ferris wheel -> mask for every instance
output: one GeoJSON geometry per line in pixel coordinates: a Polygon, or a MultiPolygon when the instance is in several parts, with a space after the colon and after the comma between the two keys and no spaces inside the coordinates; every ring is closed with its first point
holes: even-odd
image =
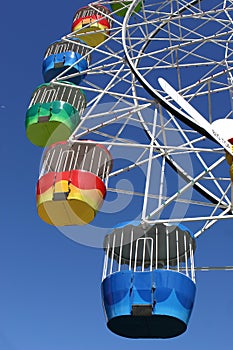
{"type": "MultiPolygon", "coordinates": [[[[103,302],[109,328],[116,333],[127,337],[160,338],[174,337],[184,332],[187,326],[195,296],[195,240],[219,220],[232,220],[233,200],[233,135],[232,108],[233,86],[232,68],[233,2],[216,0],[132,1],[113,0],[94,2],[78,10],[73,19],[72,32],[51,44],[44,53],[43,72],[45,82],[34,91],[27,114],[26,123],[27,137],[36,145],[45,147],[37,189],[38,214],[45,222],[57,226],[69,237],[80,242],[104,247],[105,255],[102,286],[103,302]]],[[[220,267],[226,270],[232,267],[220,267]]]]}

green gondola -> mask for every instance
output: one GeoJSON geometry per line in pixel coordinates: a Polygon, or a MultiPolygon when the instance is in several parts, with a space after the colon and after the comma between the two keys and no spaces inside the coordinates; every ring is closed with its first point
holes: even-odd
{"type": "Polygon", "coordinates": [[[86,106],[86,98],[84,92],[75,85],[75,84],[64,82],[60,84],[49,83],[40,85],[33,93],[29,107],[26,114],[26,134],[29,140],[34,144],[38,146],[44,147],[56,142],[65,140],[70,136],[77,126],[79,124],[80,118],[86,106]]]}

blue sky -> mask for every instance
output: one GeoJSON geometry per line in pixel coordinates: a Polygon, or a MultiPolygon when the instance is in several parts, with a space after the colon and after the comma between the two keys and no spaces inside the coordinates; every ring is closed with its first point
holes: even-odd
{"type": "MultiPolygon", "coordinates": [[[[42,83],[41,66],[44,51],[50,43],[59,38],[70,30],[73,15],[77,9],[88,2],[52,0],[48,1],[32,2],[28,0],[17,2],[3,2],[1,13],[1,86],[0,103],[1,133],[0,148],[1,160],[0,267],[0,350],[60,350],[93,349],[112,350],[125,349],[130,350],[145,349],[149,350],[186,349],[231,349],[233,339],[232,326],[233,304],[233,272],[197,272],[197,292],[195,305],[188,329],[182,336],[169,340],[129,340],[114,335],[107,329],[102,308],[100,288],[103,258],[102,249],[81,245],[69,239],[58,230],[42,222],[37,215],[35,201],[35,188],[42,151],[29,143],[25,136],[24,119],[30,96],[36,86],[42,83]]],[[[232,253],[233,241],[231,221],[221,221],[204,235],[198,239],[196,259],[198,265],[232,265],[232,253]]]]}

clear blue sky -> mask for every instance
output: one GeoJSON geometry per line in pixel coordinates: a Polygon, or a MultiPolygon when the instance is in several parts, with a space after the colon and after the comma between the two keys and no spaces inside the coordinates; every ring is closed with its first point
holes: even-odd
{"type": "MultiPolygon", "coordinates": [[[[0,260],[0,350],[72,350],[85,349],[120,350],[157,349],[161,350],[174,349],[184,350],[209,349],[232,349],[233,337],[232,327],[233,303],[233,272],[197,272],[197,290],[196,301],[187,332],[177,338],[169,340],[130,340],[118,337],[108,331],[102,308],[100,289],[103,258],[103,250],[82,245],[70,240],[55,228],[45,224],[37,215],[35,203],[35,187],[42,150],[29,143],[25,136],[24,119],[30,96],[35,87],[43,82],[41,72],[41,64],[44,52],[48,45],[70,30],[73,15],[77,9],[87,3],[73,0],[61,1],[36,1],[23,0],[18,2],[9,1],[2,3],[0,24],[1,30],[1,82],[0,105],[1,131],[0,145],[1,165],[0,260]]],[[[198,240],[196,259],[198,265],[232,265],[232,249],[233,245],[232,222],[220,222],[198,240]]]]}

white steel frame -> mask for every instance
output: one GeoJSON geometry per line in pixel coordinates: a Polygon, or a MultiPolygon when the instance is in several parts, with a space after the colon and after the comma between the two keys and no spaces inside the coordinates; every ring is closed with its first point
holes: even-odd
{"type": "MultiPolygon", "coordinates": [[[[94,136],[112,152],[116,149],[123,153],[128,149],[133,149],[137,155],[131,164],[114,170],[109,176],[108,191],[128,196],[144,197],[141,219],[146,223],[165,222],[169,223],[180,222],[187,222],[197,238],[219,220],[228,220],[232,218],[231,184],[223,148],[208,138],[204,129],[193,118],[189,116],[164,93],[156,82],[158,77],[176,69],[176,88],[188,101],[203,109],[202,115],[210,122],[216,118],[213,106],[218,93],[227,100],[228,95],[228,108],[221,117],[228,118],[232,116],[231,101],[232,88],[229,84],[232,78],[233,60],[233,52],[230,44],[233,33],[232,19],[233,3],[229,1],[212,0],[206,8],[202,7],[209,1],[201,0],[152,1],[148,4],[143,4],[141,12],[134,14],[133,10],[140,0],[134,0],[124,19],[111,14],[113,27],[110,36],[105,42],[90,50],[92,61],[87,71],[87,76],[78,87],[87,93],[88,107],[79,125],[69,139],[73,141],[94,136]],[[129,189],[111,186],[111,179],[122,176],[138,167],[144,168],[146,179],[144,190],[139,192],[129,189]],[[131,124],[143,129],[148,138],[148,143],[139,142],[123,136],[123,131],[131,124]],[[199,213],[193,209],[194,215],[168,216],[163,214],[170,205],[185,204],[192,208],[199,208],[199,213]],[[172,169],[182,181],[174,193],[166,193],[165,186],[169,179],[165,174],[172,169]],[[223,51],[223,59],[205,57],[205,51],[197,51],[209,43],[216,44],[217,49],[223,51]],[[154,162],[160,162],[160,186],[156,193],[150,190],[154,162]],[[183,69],[195,70],[207,67],[203,74],[199,74],[197,80],[183,83],[183,69]],[[208,22],[218,27],[217,33],[203,36],[201,29],[208,22]],[[182,154],[191,159],[195,168],[193,173],[178,159],[182,154]],[[183,24],[186,19],[188,24],[192,19],[198,23],[193,29],[195,46],[191,46],[191,31],[183,24]],[[144,116],[148,109],[153,110],[155,118],[151,121],[144,116]],[[121,129],[114,134],[107,130],[116,124],[121,124],[121,129]],[[171,141],[170,134],[179,135],[180,144],[171,141]],[[191,188],[198,195],[187,199],[186,194],[191,188]],[[98,107],[110,101],[111,105],[107,111],[98,107]],[[162,32],[169,46],[160,47],[163,39],[162,32]],[[151,203],[154,199],[157,203],[151,211],[151,203]],[[158,49],[152,47],[154,42],[159,44],[158,49]],[[147,65],[148,59],[155,65],[147,65]],[[185,61],[189,57],[195,61],[185,61]],[[151,75],[154,76],[152,85],[151,75]],[[176,27],[175,32],[170,31],[176,27]],[[220,72],[220,67],[225,67],[220,72]],[[199,226],[194,225],[198,222],[199,226]]],[[[72,76],[68,69],[53,80],[54,84],[64,85],[61,81],[72,76]]],[[[74,34],[70,33],[61,39],[71,43],[74,34]]],[[[98,4],[108,5],[108,1],[98,1],[98,4]]],[[[74,36],[78,36],[77,30],[74,36]]]]}

